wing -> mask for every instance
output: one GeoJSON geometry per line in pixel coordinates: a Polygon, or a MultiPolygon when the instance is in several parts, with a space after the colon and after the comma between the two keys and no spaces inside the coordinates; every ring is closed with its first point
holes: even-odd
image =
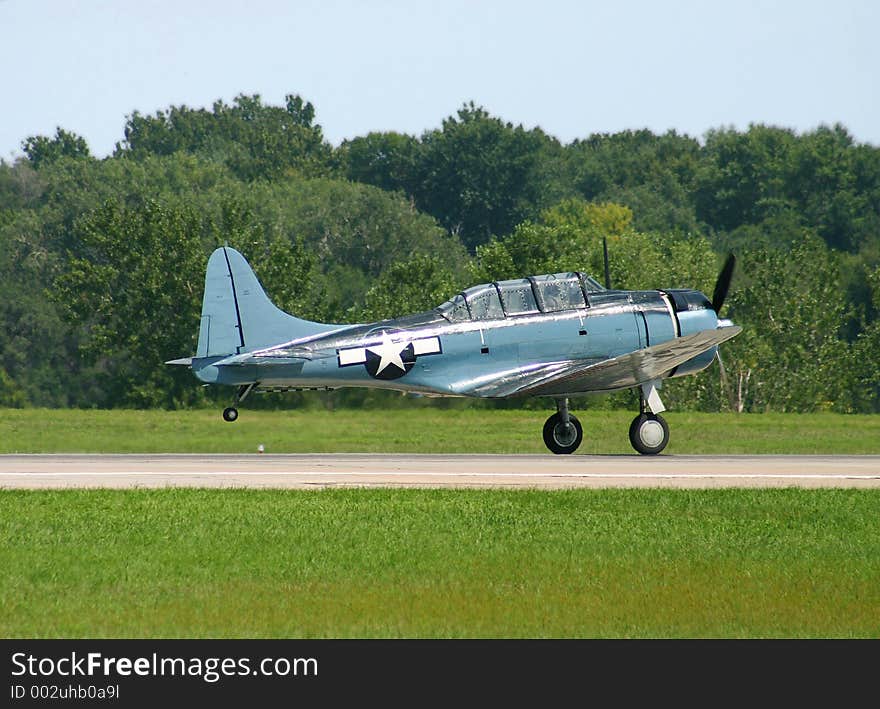
{"type": "Polygon", "coordinates": [[[626,388],[663,377],[676,367],[711,348],[735,336],[743,329],[738,326],[726,326],[685,336],[616,357],[596,362],[586,362],[582,360],[567,360],[533,365],[509,371],[473,382],[473,387],[460,393],[474,396],[497,397],[559,395],[607,391],[626,388]]]}

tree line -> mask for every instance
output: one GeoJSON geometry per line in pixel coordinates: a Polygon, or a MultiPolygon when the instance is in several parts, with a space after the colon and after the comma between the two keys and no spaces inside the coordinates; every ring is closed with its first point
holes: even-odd
{"type": "MultiPolygon", "coordinates": [[[[231,244],[246,254],[275,303],[298,316],[330,322],[360,322],[429,309],[469,284],[569,269],[602,274],[602,239],[610,244],[612,285],[621,288],[696,287],[710,293],[721,262],[728,251],[738,254],[739,266],[724,314],[745,328],[707,372],[667,383],[663,393],[673,407],[709,410],[878,412],[880,404],[880,148],[856,142],[841,124],[803,133],[767,125],[711,130],[700,140],[671,131],[660,135],[644,130],[592,135],[565,145],[540,129],[507,123],[471,102],[421,136],[379,131],[332,146],[325,139],[312,104],[293,94],[279,107],[245,95],[207,108],[171,107],[151,115],[131,114],[112,155],[96,159],[84,139],[59,127],[54,135],[25,137],[22,157],[0,166],[0,406],[179,407],[197,405],[216,395],[199,387],[188,372],[161,363],[194,352],[207,254],[218,245],[231,244]]],[[[362,403],[376,393],[336,393],[342,404],[362,403]]],[[[632,405],[629,393],[610,397],[610,404],[632,405]]]]}

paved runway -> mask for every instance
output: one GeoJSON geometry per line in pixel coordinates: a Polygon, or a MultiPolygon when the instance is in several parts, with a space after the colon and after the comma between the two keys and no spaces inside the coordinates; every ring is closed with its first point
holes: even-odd
{"type": "Polygon", "coordinates": [[[500,455],[322,454],[262,455],[134,455],[0,455],[0,488],[121,488],[177,486],[196,487],[318,488],[323,487],[457,487],[556,488],[661,487],[684,488],[757,487],[843,487],[880,488],[880,456],[656,456],[621,455],[609,456],[500,455]]]}

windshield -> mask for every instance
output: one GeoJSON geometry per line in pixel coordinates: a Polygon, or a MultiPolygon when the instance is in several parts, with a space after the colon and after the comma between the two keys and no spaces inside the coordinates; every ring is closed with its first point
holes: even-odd
{"type": "Polygon", "coordinates": [[[470,320],[470,314],[468,310],[466,302],[462,294],[458,294],[451,299],[438,306],[436,309],[442,316],[451,322],[457,322],[470,320]]]}
{"type": "Polygon", "coordinates": [[[600,292],[606,290],[598,281],[591,276],[581,273],[580,275],[583,281],[584,287],[587,292],[600,292]]]}

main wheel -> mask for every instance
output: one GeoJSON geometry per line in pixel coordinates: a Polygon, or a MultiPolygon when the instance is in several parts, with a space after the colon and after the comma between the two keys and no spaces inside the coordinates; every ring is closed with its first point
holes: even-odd
{"type": "Polygon", "coordinates": [[[669,429],[665,420],[659,415],[651,413],[642,413],[632,421],[629,431],[629,438],[634,449],[642,455],[655,455],[661,452],[669,442],[669,429]]]}
{"type": "Polygon", "coordinates": [[[557,412],[548,418],[543,428],[543,439],[549,450],[556,454],[569,454],[575,451],[582,442],[583,434],[582,426],[575,416],[569,415],[568,425],[563,422],[561,414],[557,412]]]}
{"type": "Polygon", "coordinates": [[[237,420],[239,414],[237,409],[233,407],[227,407],[223,412],[222,416],[225,421],[229,422],[233,422],[237,420]]]}

